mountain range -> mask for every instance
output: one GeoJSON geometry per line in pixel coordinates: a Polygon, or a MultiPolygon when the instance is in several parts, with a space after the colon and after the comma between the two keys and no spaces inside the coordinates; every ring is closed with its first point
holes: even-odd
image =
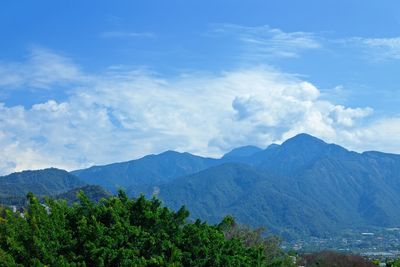
{"type": "MultiPolygon", "coordinates": [[[[137,160],[101,166],[95,166],[69,173],[70,184],[65,185],[65,192],[75,185],[90,184],[99,185],[114,193],[119,188],[125,189],[129,195],[136,196],[143,192],[146,196],[156,195],[168,206],[176,209],[185,204],[190,209],[192,218],[200,218],[215,224],[228,214],[235,216],[239,222],[255,226],[264,226],[274,232],[287,237],[310,235],[320,236],[351,228],[386,227],[398,227],[400,223],[400,155],[377,152],[356,153],[334,144],[328,144],[317,138],[303,133],[287,140],[280,145],[273,144],[264,149],[252,146],[236,148],[219,159],[206,158],[186,153],[169,151],[156,155],[149,155],[137,160]]],[[[18,184],[22,173],[0,178],[0,193],[5,194],[9,190],[21,192],[29,183],[18,184]],[[15,182],[20,187],[3,187],[4,181],[8,181],[15,176],[15,182]]],[[[37,188],[52,188],[59,193],[59,187],[43,185],[37,188]]],[[[32,173],[27,172],[27,180],[31,179],[32,173]]],[[[41,183],[36,177],[31,183],[41,183]]],[[[41,172],[54,172],[55,168],[41,172]]],[[[42,194],[47,190],[38,190],[42,194]]]]}

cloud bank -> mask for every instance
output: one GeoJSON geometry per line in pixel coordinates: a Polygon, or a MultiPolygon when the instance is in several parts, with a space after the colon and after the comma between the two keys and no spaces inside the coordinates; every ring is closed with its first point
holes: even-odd
{"type": "Polygon", "coordinates": [[[278,143],[298,133],[307,132],[331,142],[335,142],[357,151],[375,149],[400,153],[400,117],[375,118],[370,107],[345,107],[320,98],[320,90],[310,82],[265,66],[208,74],[196,74],[186,73],[169,79],[144,70],[112,69],[99,74],[86,73],[69,59],[55,53],[34,51],[25,62],[0,64],[0,90],[10,90],[32,86],[50,90],[58,84],[67,81],[69,96],[62,102],[52,99],[28,107],[0,105],[0,173],[4,174],[25,169],[34,169],[52,166],[71,170],[88,166],[132,159],[151,153],[157,153],[170,149],[209,156],[218,156],[234,147],[251,144],[265,147],[274,142],[278,143]],[[18,78],[10,79],[13,73],[18,78]]]}

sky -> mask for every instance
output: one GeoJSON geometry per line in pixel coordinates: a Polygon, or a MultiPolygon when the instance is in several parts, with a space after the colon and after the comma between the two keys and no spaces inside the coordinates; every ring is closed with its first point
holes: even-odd
{"type": "Polygon", "coordinates": [[[51,0],[0,2],[0,175],[22,170],[55,167],[70,170],[139,158],[148,154],[172,150],[217,158],[237,146],[254,145],[264,148],[273,143],[279,143],[299,133],[308,133],[358,152],[374,150],[400,154],[400,1],[391,0],[303,0],[246,0],[181,0],[105,1],[51,0]]]}

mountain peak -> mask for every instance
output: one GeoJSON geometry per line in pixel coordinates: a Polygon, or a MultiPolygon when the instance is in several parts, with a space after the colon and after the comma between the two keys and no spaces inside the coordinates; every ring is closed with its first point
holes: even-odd
{"type": "Polygon", "coordinates": [[[171,158],[169,159],[176,158],[201,158],[201,156],[199,156],[192,154],[188,152],[180,152],[172,150],[168,150],[156,155],[151,155],[151,157],[160,158],[171,158]]]}
{"type": "Polygon", "coordinates": [[[229,152],[222,156],[224,157],[221,158],[230,158],[245,157],[250,156],[258,152],[262,151],[262,149],[258,147],[250,145],[246,146],[244,146],[236,148],[235,148],[229,152]]]}
{"type": "Polygon", "coordinates": [[[52,167],[49,168],[33,170],[24,170],[16,172],[14,172],[10,174],[2,176],[0,176],[0,178],[12,176],[17,176],[35,174],[39,174],[39,175],[43,173],[50,174],[70,174],[65,170],[52,167]]]}
{"type": "Polygon", "coordinates": [[[173,150],[168,150],[163,152],[159,154],[158,155],[158,156],[165,155],[177,155],[184,154],[173,150]]]}
{"type": "Polygon", "coordinates": [[[37,195],[52,195],[64,192],[79,186],[83,186],[86,184],[76,176],[64,170],[53,168],[46,168],[48,169],[36,170],[29,170],[20,172],[16,172],[8,175],[0,177],[0,196],[10,196],[15,195],[24,196],[26,193],[31,192],[37,195]]]}
{"type": "Polygon", "coordinates": [[[330,145],[319,139],[308,134],[299,134],[285,141],[279,146],[274,146],[271,148],[267,148],[263,153],[259,155],[258,163],[257,164],[263,168],[268,169],[273,169],[277,172],[285,175],[294,173],[301,169],[308,168],[323,155],[330,152],[330,145]]]}
{"type": "Polygon", "coordinates": [[[327,145],[327,143],[326,143],[322,140],[309,134],[304,133],[300,133],[300,134],[288,139],[284,142],[283,141],[282,146],[292,145],[293,144],[297,146],[310,145],[319,145],[319,146],[323,145],[327,145]]]}

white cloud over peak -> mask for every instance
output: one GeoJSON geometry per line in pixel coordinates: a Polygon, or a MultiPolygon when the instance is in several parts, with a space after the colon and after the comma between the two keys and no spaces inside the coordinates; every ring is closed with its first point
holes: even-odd
{"type": "MultiPolygon", "coordinates": [[[[41,64],[37,64],[34,52],[27,62],[13,63],[37,73],[42,73],[43,65],[57,64],[54,72],[47,70],[53,77],[45,82],[48,86],[61,81],[74,81],[65,100],[50,99],[29,107],[0,105],[0,173],[53,166],[70,170],[96,164],[103,164],[132,159],[151,153],[158,153],[168,149],[191,152],[199,155],[218,156],[236,146],[251,144],[265,147],[273,142],[280,142],[298,133],[307,132],[331,142],[336,142],[349,148],[359,150],[381,148],[389,151],[400,152],[399,138],[400,120],[396,118],[375,119],[367,123],[364,118],[371,116],[372,109],[367,107],[354,108],[337,105],[321,98],[319,89],[314,85],[293,75],[282,73],[271,68],[263,66],[214,74],[186,74],[168,79],[146,71],[116,69],[98,75],[83,72],[67,58],[47,52],[41,59],[41,64]],[[62,74],[58,74],[61,69],[70,70],[62,74]]],[[[32,76],[18,71],[20,87],[32,83],[32,76]]],[[[6,79],[3,73],[0,80],[6,79]]]]}

